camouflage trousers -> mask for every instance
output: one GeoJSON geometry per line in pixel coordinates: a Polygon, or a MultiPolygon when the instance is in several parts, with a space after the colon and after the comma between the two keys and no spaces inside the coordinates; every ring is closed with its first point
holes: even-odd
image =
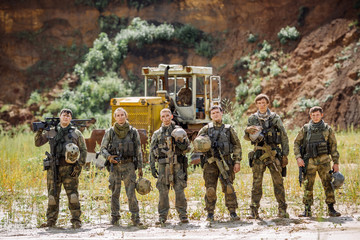
{"type": "Polygon", "coordinates": [[[68,166],[58,166],[58,177],[56,187],[56,194],[54,194],[54,174],[52,170],[47,170],[47,180],[48,198],[47,221],[52,221],[56,223],[58,216],[59,210],[59,206],[61,187],[63,185],[69,200],[69,209],[72,216],[71,221],[72,223],[77,222],[81,222],[80,218],[81,214],[80,202],[79,201],[78,187],[79,181],[78,176],[72,177],[70,175],[73,170],[73,166],[66,165],[68,166]]]}
{"type": "Polygon", "coordinates": [[[334,191],[331,185],[331,175],[329,172],[331,169],[330,159],[327,155],[323,155],[320,157],[314,158],[310,158],[308,166],[307,165],[307,170],[304,181],[304,187],[305,187],[304,191],[303,204],[312,206],[313,202],[313,188],[316,176],[316,171],[320,178],[325,191],[326,201],[325,199],[326,204],[335,204],[335,198],[334,191]]]}
{"type": "Polygon", "coordinates": [[[275,163],[269,162],[266,166],[265,162],[259,159],[255,159],[253,163],[252,172],[253,170],[253,182],[251,200],[251,207],[257,209],[260,207],[260,201],[262,197],[262,185],[264,173],[267,167],[269,169],[272,179],[274,189],[274,193],[278,204],[278,208],[282,210],[286,210],[287,206],[285,198],[285,193],[282,175],[281,174],[282,169],[280,165],[275,163]],[[274,164],[276,164],[276,169],[274,165],[274,164]]]}
{"type": "MultiPolygon", "coordinates": [[[[216,192],[219,176],[220,178],[220,171],[215,161],[210,164],[207,161],[204,165],[203,177],[205,181],[206,192],[205,197],[205,203],[206,205],[205,210],[209,213],[214,213],[216,203],[217,199],[216,192]]],[[[229,211],[230,212],[235,212],[236,208],[238,208],[237,198],[235,193],[227,193],[226,186],[224,182],[220,181],[222,187],[222,191],[225,195],[225,204],[229,211]]],[[[235,176],[232,165],[229,165],[229,169],[228,173],[230,182],[233,183],[235,176]]]]}
{"type": "MultiPolygon", "coordinates": [[[[175,192],[175,207],[179,215],[179,218],[187,217],[187,201],[185,195],[184,190],[187,186],[186,175],[185,171],[183,169],[183,163],[179,163],[174,166],[174,183],[173,188],[175,192]]],[[[159,163],[158,165],[159,175],[157,180],[156,187],[159,191],[159,195],[158,212],[160,218],[167,219],[168,214],[170,206],[169,205],[169,192],[170,186],[167,182],[167,178],[170,176],[166,176],[165,171],[167,164],[159,163]]]]}
{"type": "Polygon", "coordinates": [[[131,163],[119,164],[113,164],[113,170],[110,174],[109,179],[109,188],[112,192],[111,199],[111,216],[114,217],[120,218],[120,203],[119,201],[121,189],[121,182],[124,182],[125,189],[128,200],[129,210],[132,215],[132,219],[139,219],[139,210],[138,203],[135,192],[136,182],[136,176],[134,163],[130,162],[131,163]]]}

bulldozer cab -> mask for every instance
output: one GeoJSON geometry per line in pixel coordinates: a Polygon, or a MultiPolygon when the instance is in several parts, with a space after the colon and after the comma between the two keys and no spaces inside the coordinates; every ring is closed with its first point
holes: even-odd
{"type": "Polygon", "coordinates": [[[221,80],[219,76],[212,76],[213,72],[211,67],[192,66],[170,65],[161,64],[157,67],[142,67],[142,73],[145,78],[145,97],[152,96],[162,97],[168,104],[173,113],[176,120],[183,126],[190,129],[199,129],[206,123],[210,122],[209,114],[209,110],[212,105],[220,105],[221,97],[221,80]]]}

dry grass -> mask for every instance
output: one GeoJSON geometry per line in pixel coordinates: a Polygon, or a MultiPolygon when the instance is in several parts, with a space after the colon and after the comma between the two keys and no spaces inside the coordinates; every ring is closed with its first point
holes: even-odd
{"type": "MultiPolygon", "coordinates": [[[[46,174],[42,169],[42,161],[45,151],[49,148],[48,144],[39,148],[35,147],[33,142],[34,134],[26,132],[11,136],[2,132],[0,142],[0,223],[3,227],[15,224],[31,227],[38,226],[47,219],[45,219],[47,205],[46,174]]],[[[337,133],[338,145],[340,156],[340,169],[347,179],[344,187],[336,192],[337,205],[344,214],[353,209],[357,209],[360,204],[359,196],[360,190],[359,182],[360,176],[358,168],[360,156],[359,152],[360,146],[360,133],[350,130],[337,133]]],[[[100,170],[92,167],[87,171],[82,171],[79,188],[82,207],[82,219],[84,223],[95,224],[103,222],[109,222],[110,214],[110,191],[108,187],[108,173],[104,170],[100,170]]],[[[204,209],[204,195],[205,189],[201,169],[190,167],[188,185],[185,191],[188,202],[188,214],[190,219],[199,220],[204,220],[206,213],[204,209]]],[[[247,152],[252,148],[249,142],[242,141],[243,153],[243,160],[241,164],[241,171],[236,176],[235,185],[239,206],[238,213],[243,219],[248,213],[248,207],[250,202],[252,181],[252,174],[247,161],[247,152]]],[[[298,184],[298,169],[291,149],[288,170],[288,176],[284,180],[290,216],[296,216],[303,208],[302,201],[303,191],[298,184]]],[[[158,192],[155,187],[156,180],[152,177],[148,169],[145,169],[145,177],[151,180],[154,190],[145,196],[138,195],[141,218],[145,223],[145,227],[153,224],[157,217],[158,192]]],[[[264,179],[263,190],[263,198],[261,202],[261,213],[263,217],[268,218],[275,217],[277,213],[277,206],[270,177],[267,169],[264,179]]],[[[324,200],[324,193],[318,177],[314,189],[314,198],[315,202],[314,212],[316,216],[321,217],[325,215],[326,211],[324,200]]],[[[70,213],[67,206],[67,197],[62,189],[59,220],[57,225],[70,225],[70,213]]],[[[215,214],[216,218],[225,220],[229,218],[224,202],[224,198],[219,184],[217,206],[215,214]]],[[[126,195],[122,187],[121,198],[121,215],[124,222],[130,222],[130,214],[128,210],[126,195]]],[[[174,192],[170,191],[171,210],[169,217],[177,219],[177,214],[174,208],[174,192]]],[[[292,149],[295,132],[289,132],[290,145],[292,149]]],[[[243,130],[239,128],[239,136],[243,130]]]]}

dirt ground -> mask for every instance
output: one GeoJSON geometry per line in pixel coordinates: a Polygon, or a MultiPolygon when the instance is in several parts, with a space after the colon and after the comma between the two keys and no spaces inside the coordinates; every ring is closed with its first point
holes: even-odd
{"type": "Polygon", "coordinates": [[[9,226],[0,229],[0,239],[96,239],[196,239],[337,239],[356,240],[360,239],[360,213],[350,214],[336,218],[332,217],[323,218],[319,219],[315,218],[299,218],[291,215],[289,219],[270,219],[256,220],[242,219],[236,222],[225,221],[216,221],[210,224],[203,219],[197,221],[191,220],[189,224],[180,224],[177,220],[171,219],[163,226],[157,226],[152,222],[145,222],[144,226],[140,227],[135,227],[130,225],[123,219],[120,226],[112,226],[106,223],[96,224],[83,224],[81,229],[75,230],[68,226],[53,228],[26,228],[18,226],[9,226]]]}

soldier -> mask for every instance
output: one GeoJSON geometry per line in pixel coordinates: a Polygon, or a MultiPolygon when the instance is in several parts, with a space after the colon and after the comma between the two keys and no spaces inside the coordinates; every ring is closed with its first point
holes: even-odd
{"type": "Polygon", "coordinates": [[[259,94],[255,99],[255,103],[258,111],[249,117],[247,127],[245,131],[244,139],[250,141],[254,146],[254,151],[249,152],[249,164],[253,172],[253,181],[251,201],[250,207],[251,211],[249,218],[259,219],[258,210],[260,206],[260,202],[262,195],[262,187],[263,175],[267,167],[271,173],[274,189],[274,193],[278,203],[278,217],[285,218],[289,217],[286,211],[287,207],[285,199],[285,194],[282,176],[285,176],[286,166],[288,163],[289,146],[287,133],[279,116],[275,113],[271,112],[268,107],[270,102],[268,96],[264,94],[259,94]]]}
{"type": "Polygon", "coordinates": [[[205,153],[202,157],[203,177],[205,181],[206,192],[205,197],[206,208],[204,209],[208,212],[207,221],[214,221],[214,211],[217,198],[216,193],[217,184],[219,178],[222,186],[222,190],[225,195],[225,204],[229,211],[231,220],[238,220],[240,219],[236,213],[238,206],[236,194],[234,190],[233,183],[236,173],[240,171],[241,151],[241,146],[240,141],[234,129],[231,125],[222,123],[223,110],[220,106],[214,105],[210,110],[210,115],[212,122],[202,128],[199,132],[197,139],[201,136],[207,136],[210,138],[211,144],[210,150],[205,153]]]}
{"type": "Polygon", "coordinates": [[[151,140],[149,160],[153,177],[158,178],[156,186],[159,191],[159,205],[158,203],[159,221],[155,224],[163,224],[166,222],[169,210],[169,197],[168,197],[170,186],[174,189],[176,198],[175,199],[175,207],[178,213],[181,223],[188,223],[187,210],[187,202],[185,197],[184,190],[187,186],[187,174],[188,160],[184,154],[190,150],[190,142],[185,131],[179,126],[178,126],[172,121],[173,115],[170,109],[165,108],[160,111],[160,119],[162,122],[162,126],[157,130],[154,133],[151,140]],[[155,166],[155,162],[158,162],[158,171],[155,166]]]}
{"type": "Polygon", "coordinates": [[[106,160],[105,164],[110,172],[109,179],[109,187],[112,192],[111,201],[111,225],[119,225],[120,213],[119,214],[120,207],[119,201],[121,189],[121,182],[123,180],[128,200],[129,208],[131,215],[131,220],[134,225],[143,225],[140,221],[138,203],[135,192],[136,182],[136,169],[138,169],[138,175],[140,179],[143,175],[142,166],[143,161],[142,157],[140,137],[137,129],[130,125],[127,119],[127,113],[125,109],[121,108],[117,108],[114,112],[115,124],[106,131],[102,141],[100,151],[102,155],[106,160]]]}
{"type": "Polygon", "coordinates": [[[87,151],[83,135],[80,131],[70,124],[73,115],[71,109],[62,109],[59,114],[60,122],[57,126],[44,133],[42,128],[35,134],[35,144],[38,148],[48,142],[50,143],[51,153],[51,157],[44,160],[44,167],[47,171],[48,204],[47,215],[47,222],[41,225],[41,227],[54,227],[58,218],[61,187],[63,185],[69,200],[69,208],[72,215],[71,221],[73,228],[81,228],[81,222],[80,217],[81,213],[78,190],[79,177],[82,167],[85,163],[86,159],[87,151]],[[54,163],[54,168],[49,168],[50,161],[54,163]]]}
{"type": "Polygon", "coordinates": [[[337,150],[337,143],[334,132],[329,125],[322,120],[323,116],[323,108],[317,106],[310,109],[309,113],[311,119],[309,123],[304,125],[294,140],[294,153],[299,167],[305,167],[306,174],[305,175],[305,187],[303,201],[305,208],[304,212],[299,217],[308,217],[312,216],[311,211],[311,206],[313,203],[313,187],[316,175],[316,171],[318,173],[325,191],[326,199],[325,201],[328,206],[328,212],[329,216],[336,217],[342,215],[334,209],[335,200],[334,191],[331,185],[331,165],[330,163],[332,158],[333,164],[332,168],[333,172],[339,172],[339,154],[337,150]],[[329,156],[329,155],[331,155],[331,160],[329,156]]]}

